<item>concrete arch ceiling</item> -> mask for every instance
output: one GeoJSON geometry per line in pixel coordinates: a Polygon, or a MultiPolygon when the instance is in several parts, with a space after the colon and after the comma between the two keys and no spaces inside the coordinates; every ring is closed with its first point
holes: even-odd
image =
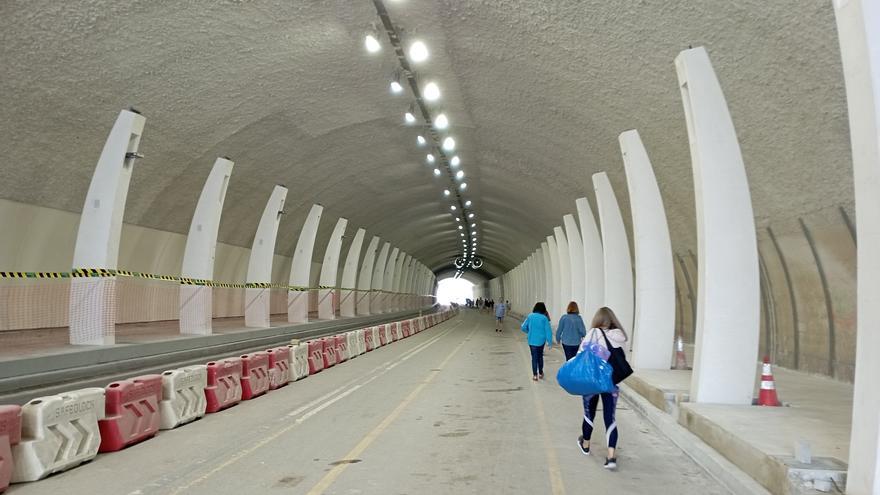
{"type": "MultiPolygon", "coordinates": [[[[135,169],[125,218],[128,223],[185,233],[202,184],[216,155],[229,155],[236,163],[221,223],[220,241],[249,247],[261,211],[274,184],[283,182],[290,190],[276,252],[290,255],[310,205],[317,202],[327,207],[317,243],[324,246],[337,216],[391,242],[438,272],[449,267],[462,245],[442,192],[446,184],[432,177],[412,130],[402,126],[402,115],[411,98],[390,96],[386,86],[396,65],[387,46],[378,57],[363,51],[364,28],[378,20],[370,0],[136,3],[93,0],[37,1],[0,3],[0,94],[7,96],[0,111],[0,198],[80,212],[94,164],[118,109],[134,104],[148,119],[140,150],[147,156],[135,169]]],[[[725,91],[747,164],[756,216],[761,223],[852,201],[852,180],[843,83],[832,6],[826,0],[711,1],[678,5],[652,0],[630,3],[565,0],[546,2],[494,0],[404,0],[386,4],[393,20],[410,36],[425,40],[432,57],[418,69],[423,78],[436,80],[444,93],[440,108],[448,114],[477,213],[479,254],[485,259],[484,276],[498,276],[532,253],[582,195],[592,198],[591,173],[607,170],[627,219],[628,203],[617,137],[622,130],[638,128],[654,164],[677,250],[695,247],[693,197],[687,136],[672,59],[688,45],[706,45],[725,91]]]]}

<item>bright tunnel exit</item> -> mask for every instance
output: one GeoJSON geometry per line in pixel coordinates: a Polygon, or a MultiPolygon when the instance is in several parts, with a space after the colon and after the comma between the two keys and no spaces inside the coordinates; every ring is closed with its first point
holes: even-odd
{"type": "Polygon", "coordinates": [[[473,292],[474,284],[462,278],[447,278],[439,281],[437,291],[437,300],[439,304],[447,305],[453,302],[464,305],[466,299],[473,299],[473,292]]]}

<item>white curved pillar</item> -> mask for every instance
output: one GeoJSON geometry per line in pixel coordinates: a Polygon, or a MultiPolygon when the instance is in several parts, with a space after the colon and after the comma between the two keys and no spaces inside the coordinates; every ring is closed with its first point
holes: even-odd
{"type": "Polygon", "coordinates": [[[350,245],[344,266],[341,280],[340,307],[340,315],[343,317],[352,317],[356,315],[357,295],[357,275],[363,241],[365,234],[365,229],[359,227],[350,245]]]}
{"type": "Polygon", "coordinates": [[[691,397],[695,402],[708,403],[750,404],[752,399],[759,342],[759,321],[760,295],[758,261],[754,220],[747,177],[735,131],[724,96],[705,49],[699,47],[681,52],[675,60],[688,129],[695,187],[699,266],[696,341],[691,390],[691,397]]]}
{"type": "Polygon", "coordinates": [[[542,254],[544,270],[544,289],[541,295],[540,300],[548,304],[551,298],[551,294],[553,287],[552,266],[550,256],[550,249],[546,240],[540,244],[542,245],[540,249],[542,254]]]}
{"type": "Polygon", "coordinates": [[[378,246],[380,240],[378,236],[373,236],[364,254],[364,257],[358,278],[356,310],[358,315],[369,315],[371,311],[370,306],[373,271],[377,256],[378,246]]]}
{"type": "MultiPolygon", "coordinates": [[[[217,158],[204,185],[193,215],[184,251],[181,273],[181,277],[200,280],[212,280],[213,276],[218,230],[227,188],[234,164],[226,158],[217,158]]],[[[181,284],[179,288],[180,318],[180,334],[208,335],[212,333],[212,296],[213,288],[209,286],[181,284]]]]}
{"type": "MultiPolygon", "coordinates": [[[[264,210],[254,238],[250,254],[246,282],[250,284],[271,284],[272,267],[278,228],[283,211],[288,190],[285,186],[276,185],[272,192],[264,210]]],[[[245,289],[245,326],[250,327],[270,327],[270,289],[266,287],[250,287],[245,289]]]]}
{"type": "Polygon", "coordinates": [[[847,479],[847,494],[863,495],[880,493],[880,389],[875,381],[880,374],[880,331],[880,306],[876,303],[880,298],[880,198],[877,191],[880,184],[880,3],[872,0],[835,0],[835,8],[847,94],[855,192],[856,224],[858,236],[857,263],[857,339],[852,422],[847,479]]]}
{"type": "MultiPolygon", "coordinates": [[[[116,269],[125,207],[132,172],[146,118],[135,112],[123,110],[118,116],[109,134],[95,168],[80,219],[73,259],[73,269],[116,269]]],[[[71,279],[70,287],[69,320],[69,343],[77,345],[115,345],[116,304],[115,277],[85,277],[71,279]]]]}
{"type": "Polygon", "coordinates": [[[536,289],[535,302],[544,300],[546,287],[546,269],[544,263],[544,255],[543,248],[539,247],[535,252],[535,257],[537,268],[537,285],[536,289]]]}
{"type": "Polygon", "coordinates": [[[587,319],[591,319],[597,310],[604,305],[604,256],[601,237],[591,208],[587,198],[577,198],[576,203],[582,237],[585,274],[585,307],[581,309],[587,319]]]}
{"type": "Polygon", "coordinates": [[[393,286],[396,269],[399,260],[398,259],[401,255],[400,248],[394,247],[391,252],[388,259],[383,277],[383,290],[385,291],[381,306],[383,312],[391,311],[394,294],[393,293],[393,286]]]}
{"type": "Polygon", "coordinates": [[[398,260],[395,266],[394,280],[392,287],[393,297],[392,297],[389,309],[395,311],[400,310],[401,298],[401,281],[405,264],[409,255],[402,251],[398,255],[398,260]]]}
{"type": "Polygon", "coordinates": [[[585,282],[584,251],[580,233],[573,215],[567,213],[563,218],[566,236],[568,241],[570,264],[571,269],[570,273],[572,289],[571,294],[571,299],[577,303],[579,308],[583,308],[585,304],[585,297],[586,287],[585,282]]]}
{"type": "Polygon", "coordinates": [[[385,242],[380,252],[379,256],[374,266],[371,289],[375,292],[371,292],[370,299],[370,313],[375,314],[383,312],[381,304],[384,299],[384,276],[390,248],[390,242],[385,242]]]}
{"type": "Polygon", "coordinates": [[[568,242],[564,232],[561,227],[555,227],[554,230],[557,246],[558,260],[560,275],[560,290],[556,308],[552,311],[555,313],[554,319],[557,319],[564,314],[572,295],[571,274],[571,269],[568,242]]]}
{"type": "Polygon", "coordinates": [[[554,236],[547,236],[546,240],[548,245],[551,264],[551,279],[552,281],[549,300],[544,302],[551,314],[551,321],[556,321],[560,315],[556,314],[556,309],[561,299],[561,291],[559,253],[557,246],[556,240],[554,236]]]}
{"type": "Polygon", "coordinates": [[[606,174],[602,172],[592,175],[598,207],[601,229],[604,259],[604,286],[605,290],[604,305],[612,309],[627,332],[631,334],[633,318],[633,291],[632,268],[629,245],[625,228],[616,197],[606,174]]]}
{"type": "MultiPolygon", "coordinates": [[[[289,285],[298,288],[308,288],[310,284],[310,277],[314,246],[323,209],[323,205],[315,204],[310,211],[301,230],[293,256],[289,280],[289,285]]],[[[309,322],[309,290],[289,290],[288,295],[288,322],[295,323],[309,322]]]]}
{"type": "Polygon", "coordinates": [[[632,334],[633,366],[637,368],[668,369],[672,359],[675,325],[675,287],[670,237],[663,203],[650,160],[637,131],[631,130],[620,134],[619,140],[626,173],[631,208],[635,256],[635,316],[632,334]]]}
{"type": "Polygon", "coordinates": [[[329,320],[336,319],[336,311],[339,294],[337,291],[337,280],[340,254],[343,238],[348,221],[344,218],[339,218],[332,232],[326,248],[322,264],[319,280],[319,285],[324,288],[319,289],[319,302],[318,306],[319,318],[323,320],[329,320]]]}

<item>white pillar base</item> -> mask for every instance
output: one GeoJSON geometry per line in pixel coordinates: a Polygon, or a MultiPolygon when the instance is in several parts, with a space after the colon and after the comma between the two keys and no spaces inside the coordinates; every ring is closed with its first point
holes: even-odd
{"type": "Polygon", "coordinates": [[[208,286],[184,285],[180,285],[179,291],[180,297],[180,333],[192,335],[212,335],[212,294],[213,288],[208,286]]]}
{"type": "Polygon", "coordinates": [[[69,341],[73,345],[115,345],[115,330],[117,309],[116,298],[116,277],[71,278],[70,303],[69,341]]]}
{"type": "Polygon", "coordinates": [[[246,327],[265,328],[270,327],[270,289],[266,288],[245,288],[245,323],[246,327]]]}
{"type": "Polygon", "coordinates": [[[322,320],[332,320],[336,319],[336,302],[337,298],[335,289],[320,289],[318,293],[318,298],[319,302],[318,309],[318,317],[322,320]]]}
{"type": "Polygon", "coordinates": [[[340,317],[352,317],[356,316],[357,299],[359,295],[356,291],[350,290],[340,290],[340,317]]]}
{"type": "Polygon", "coordinates": [[[288,322],[293,323],[305,323],[309,321],[309,291],[289,291],[288,296],[288,322]]]}

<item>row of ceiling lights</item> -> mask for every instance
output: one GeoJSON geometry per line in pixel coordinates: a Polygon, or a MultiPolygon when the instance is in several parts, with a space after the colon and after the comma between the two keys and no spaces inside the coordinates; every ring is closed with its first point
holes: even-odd
{"type": "MultiPolygon", "coordinates": [[[[429,57],[429,51],[426,44],[420,40],[413,40],[405,53],[401,47],[399,31],[392,23],[381,1],[375,1],[376,8],[402,67],[394,72],[390,85],[390,92],[395,95],[403,94],[406,90],[401,82],[403,76],[412,87],[416,102],[412,103],[404,114],[404,123],[411,126],[417,124],[416,106],[422,111],[428,136],[432,140],[432,153],[427,153],[425,159],[428,165],[434,165],[433,173],[437,178],[443,174],[440,166],[444,167],[453,184],[453,190],[447,188],[443,190],[444,197],[454,199],[458,204],[450,204],[450,210],[457,223],[462,243],[462,256],[454,261],[457,269],[456,277],[460,277],[466,267],[479,268],[483,262],[476,257],[477,239],[475,213],[469,209],[473,206],[471,200],[462,201],[460,193],[465,191],[469,185],[464,181],[465,173],[460,168],[462,159],[456,154],[447,160],[446,153],[453,153],[456,148],[456,140],[451,136],[444,137],[440,143],[436,144],[439,139],[435,131],[446,131],[449,127],[449,120],[445,113],[440,113],[433,120],[421,100],[434,103],[442,98],[442,93],[436,82],[429,81],[419,88],[416,75],[410,68],[410,61],[418,64],[426,61],[429,57]],[[458,192],[453,192],[457,183],[458,192]],[[471,227],[465,227],[469,221],[471,227]]],[[[379,40],[375,26],[365,37],[364,45],[368,53],[375,54],[382,51],[382,45],[379,40]]],[[[425,135],[420,134],[415,137],[419,147],[428,146],[429,142],[425,135]]]]}

